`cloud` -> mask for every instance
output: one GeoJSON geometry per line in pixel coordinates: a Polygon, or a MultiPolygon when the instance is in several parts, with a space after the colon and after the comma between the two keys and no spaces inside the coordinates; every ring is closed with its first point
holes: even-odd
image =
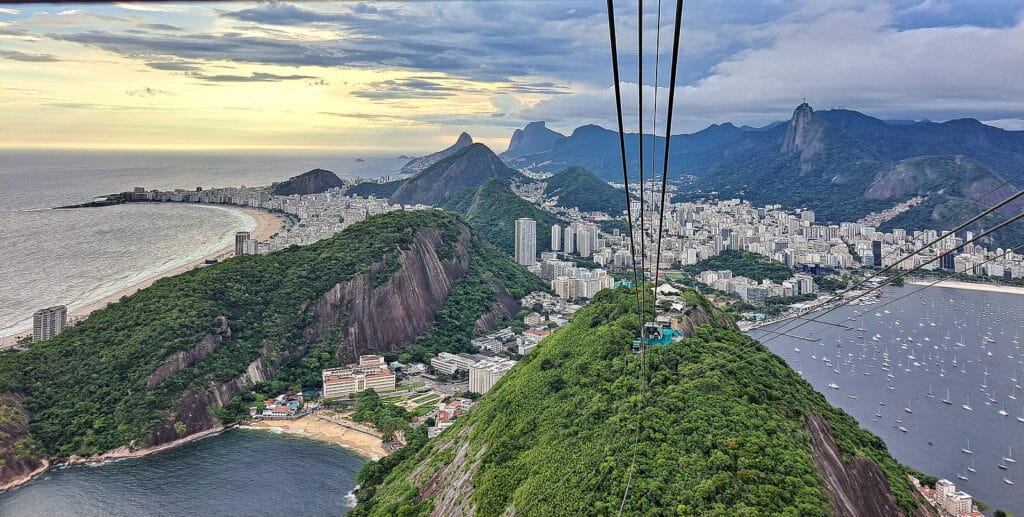
{"type": "Polygon", "coordinates": [[[121,9],[135,11],[172,13],[184,13],[189,11],[189,7],[180,5],[172,5],[161,3],[157,4],[151,3],[118,2],[114,4],[121,9]]]}
{"type": "Polygon", "coordinates": [[[170,31],[179,32],[183,31],[184,29],[180,27],[173,25],[161,23],[148,23],[141,25],[143,27],[154,30],[170,31]]]}
{"type": "Polygon", "coordinates": [[[432,80],[420,78],[407,78],[372,82],[366,86],[370,89],[353,91],[352,95],[357,97],[382,100],[387,99],[432,98],[442,98],[451,97],[461,92],[478,91],[478,89],[464,88],[445,84],[432,80]]]}
{"type": "Polygon", "coordinates": [[[141,97],[169,96],[173,96],[173,93],[165,90],[156,89],[148,87],[145,87],[140,89],[127,91],[125,93],[130,96],[141,97]]]}
{"type": "Polygon", "coordinates": [[[0,7],[0,14],[4,14],[13,15],[19,14],[21,11],[17,9],[0,7]]]}
{"type": "Polygon", "coordinates": [[[200,67],[193,63],[185,61],[159,61],[157,62],[148,62],[144,64],[149,67],[158,70],[171,71],[188,72],[201,71],[200,67]]]}
{"type": "Polygon", "coordinates": [[[247,76],[226,74],[218,75],[194,75],[193,77],[204,81],[213,82],[275,82],[291,80],[320,79],[319,77],[304,75],[279,75],[270,73],[254,72],[247,76]]]}
{"type": "Polygon", "coordinates": [[[53,62],[60,61],[60,58],[51,54],[41,53],[27,53],[11,50],[0,50],[0,57],[11,60],[26,62],[53,62]]]}
{"type": "MultiPolygon", "coordinates": [[[[351,21],[353,17],[347,14],[322,12],[282,2],[267,2],[256,7],[225,13],[224,16],[244,21],[275,25],[298,25],[312,23],[327,23],[339,21],[351,21]]],[[[360,15],[372,11],[359,11],[360,15]]],[[[376,8],[371,12],[376,13],[376,8]]]]}
{"type": "Polygon", "coordinates": [[[89,14],[85,10],[81,9],[72,9],[70,10],[65,10],[57,13],[57,16],[70,16],[84,14],[89,14]]]}

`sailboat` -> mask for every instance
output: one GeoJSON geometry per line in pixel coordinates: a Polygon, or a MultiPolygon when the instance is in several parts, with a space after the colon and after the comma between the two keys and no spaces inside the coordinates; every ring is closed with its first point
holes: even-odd
{"type": "Polygon", "coordinates": [[[1009,485],[1014,485],[1014,482],[1006,478],[1003,478],[1004,483],[1008,484],[1009,485]]]}
{"type": "Polygon", "coordinates": [[[967,441],[967,445],[966,447],[961,449],[961,452],[965,454],[973,454],[973,452],[970,448],[969,438],[967,441]]]}
{"type": "Polygon", "coordinates": [[[1003,459],[1005,462],[1012,463],[1016,463],[1016,461],[1013,457],[1012,452],[1012,444],[1009,448],[1009,453],[1008,457],[1004,457],[1003,459]]]}
{"type": "Polygon", "coordinates": [[[910,407],[910,401],[908,401],[908,406],[904,408],[904,410],[906,413],[910,413],[912,414],[913,412],[910,407]]]}
{"type": "Polygon", "coordinates": [[[969,395],[967,398],[967,402],[964,404],[962,406],[963,409],[969,411],[973,411],[973,409],[970,405],[969,399],[969,395]]]}
{"type": "Polygon", "coordinates": [[[945,404],[950,405],[952,404],[952,402],[950,398],[950,393],[948,387],[946,397],[941,401],[945,404]]]}
{"type": "Polygon", "coordinates": [[[932,392],[932,386],[930,382],[929,386],[929,390],[926,394],[926,397],[931,398],[935,398],[935,396],[932,392]]]}
{"type": "Polygon", "coordinates": [[[972,473],[976,473],[975,464],[973,459],[972,457],[972,461],[971,466],[967,467],[967,471],[972,473]]]}
{"type": "Polygon", "coordinates": [[[966,481],[968,480],[968,477],[966,475],[959,473],[956,476],[958,479],[966,481]]]}
{"type": "Polygon", "coordinates": [[[998,411],[998,414],[1005,417],[1009,415],[1005,408],[1005,403],[1004,403],[1002,408],[998,411]]]}

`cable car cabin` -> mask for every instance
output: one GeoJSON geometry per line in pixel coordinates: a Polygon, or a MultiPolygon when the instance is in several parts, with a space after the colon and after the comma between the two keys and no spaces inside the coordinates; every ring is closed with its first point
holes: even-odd
{"type": "Polygon", "coordinates": [[[647,323],[644,328],[643,339],[634,339],[632,345],[633,352],[639,352],[642,348],[654,346],[666,346],[675,339],[682,338],[683,334],[674,329],[664,328],[655,323],[647,323]]]}

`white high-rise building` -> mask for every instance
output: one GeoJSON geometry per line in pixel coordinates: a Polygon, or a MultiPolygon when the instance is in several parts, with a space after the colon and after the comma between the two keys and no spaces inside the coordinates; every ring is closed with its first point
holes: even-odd
{"type": "Polygon", "coordinates": [[[551,251],[559,251],[561,248],[562,237],[561,234],[561,228],[558,224],[554,224],[551,228],[551,251]]]}
{"type": "Polygon", "coordinates": [[[567,254],[573,254],[576,250],[574,243],[575,243],[575,224],[571,224],[566,227],[563,233],[564,239],[564,246],[563,251],[567,254]]]}
{"type": "Polygon", "coordinates": [[[42,309],[34,313],[33,322],[33,343],[50,339],[58,335],[66,328],[67,318],[67,310],[65,305],[56,306],[42,309]]]}
{"type": "Polygon", "coordinates": [[[590,231],[584,227],[580,227],[577,231],[577,237],[576,242],[579,255],[585,258],[590,256],[592,249],[590,231]]]}
{"type": "Polygon", "coordinates": [[[533,266],[536,262],[536,248],[537,244],[536,227],[536,221],[530,218],[520,218],[516,220],[515,231],[514,258],[517,263],[526,266],[533,266]]]}

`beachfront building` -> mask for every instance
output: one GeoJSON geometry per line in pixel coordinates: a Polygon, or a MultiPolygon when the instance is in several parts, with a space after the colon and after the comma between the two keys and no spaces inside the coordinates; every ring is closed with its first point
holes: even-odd
{"type": "Polygon", "coordinates": [[[251,236],[250,232],[246,231],[238,231],[235,235],[235,256],[240,256],[244,254],[244,245],[245,241],[250,240],[251,236]]]}
{"type": "Polygon", "coordinates": [[[516,361],[499,357],[494,357],[481,360],[475,363],[470,367],[469,374],[469,390],[472,392],[483,394],[489,391],[499,379],[511,369],[516,363],[516,361]]]}
{"type": "Polygon", "coordinates": [[[67,308],[63,305],[59,305],[39,310],[33,314],[33,343],[47,340],[61,333],[67,327],[67,308]]]}
{"type": "Polygon", "coordinates": [[[350,398],[355,394],[370,388],[376,392],[393,391],[397,385],[394,373],[389,370],[382,357],[375,355],[362,355],[357,363],[338,368],[322,369],[323,393],[324,399],[339,399],[350,398]]]}

